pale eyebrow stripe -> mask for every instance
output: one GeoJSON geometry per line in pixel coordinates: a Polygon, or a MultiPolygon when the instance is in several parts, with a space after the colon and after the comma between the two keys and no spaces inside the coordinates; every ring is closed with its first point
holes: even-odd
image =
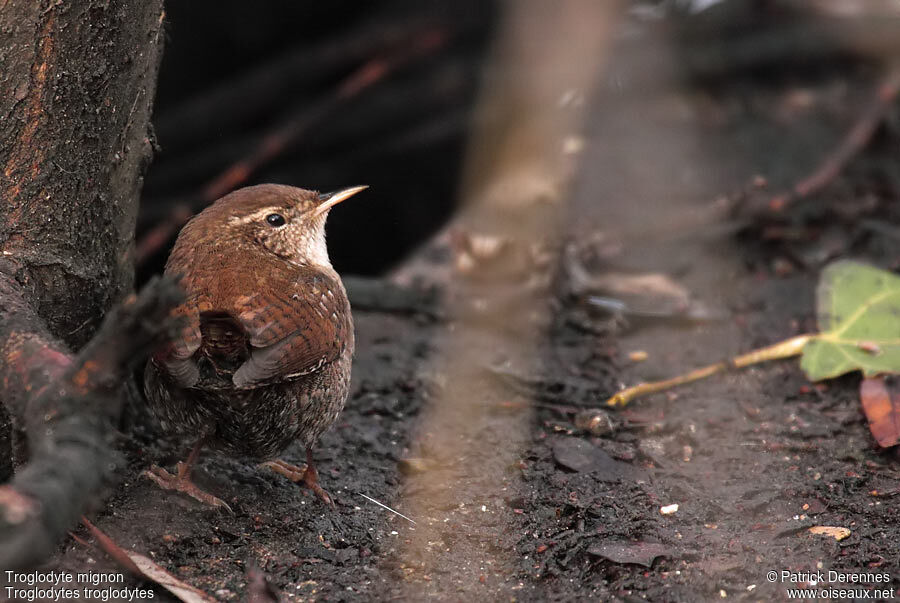
{"type": "Polygon", "coordinates": [[[245,224],[263,219],[266,216],[271,213],[284,213],[284,208],[279,206],[273,206],[264,208],[246,216],[240,217],[237,216],[229,218],[228,223],[231,225],[236,225],[245,224]]]}

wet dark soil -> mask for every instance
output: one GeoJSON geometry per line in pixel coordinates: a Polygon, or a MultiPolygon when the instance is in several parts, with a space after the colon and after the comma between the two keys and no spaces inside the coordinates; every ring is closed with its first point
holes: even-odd
{"type": "MultiPolygon", "coordinates": [[[[878,450],[859,407],[857,376],[811,386],[794,362],[776,362],[638,401],[611,415],[616,427],[597,436],[576,428],[572,409],[598,409],[621,385],[671,375],[814,328],[813,292],[820,267],[834,257],[856,257],[890,269],[900,265],[900,242],[884,226],[897,219],[896,131],[887,126],[830,187],[768,230],[757,224],[738,232],[708,227],[659,235],[682,214],[744,187],[757,173],[768,177],[770,193],[806,174],[852,125],[877,80],[877,67],[857,65],[836,74],[789,73],[776,82],[759,78],[712,87],[663,81],[650,91],[604,86],[590,115],[582,161],[572,194],[567,240],[586,253],[590,270],[666,274],[725,319],[685,325],[674,322],[601,324],[594,331],[566,318],[576,309],[560,291],[552,291],[551,319],[536,342],[456,324],[448,318],[393,306],[390,312],[356,310],[358,347],[353,392],[346,411],[315,452],[324,485],[338,502],[332,510],[286,480],[235,459],[209,454],[203,458],[197,481],[233,506],[233,516],[160,491],[139,473],[151,463],[174,464],[189,444],[171,441],[148,424],[130,429],[123,445],[129,463],[122,483],[94,521],[123,547],[142,552],[184,580],[225,601],[246,597],[248,567],[258,565],[285,600],[651,600],[655,601],[784,600],[791,584],[780,572],[887,572],[890,588],[900,581],[899,467],[893,451],[878,450]],[[458,377],[441,363],[458,353],[480,353],[497,361],[481,375],[458,377]],[[435,423],[431,406],[447,388],[465,391],[466,412],[449,412],[435,423]],[[848,528],[851,535],[843,540],[808,532],[815,525],[848,528]],[[534,365],[502,364],[521,355],[521,346],[533,347],[534,365]],[[463,327],[464,351],[444,344],[463,327]],[[412,518],[415,524],[368,501],[365,494],[412,518]],[[634,351],[647,352],[643,362],[628,359],[634,351]]],[[[114,569],[106,556],[70,540],[47,568],[114,569]]],[[[302,449],[287,450],[286,460],[302,462],[302,449]]]]}

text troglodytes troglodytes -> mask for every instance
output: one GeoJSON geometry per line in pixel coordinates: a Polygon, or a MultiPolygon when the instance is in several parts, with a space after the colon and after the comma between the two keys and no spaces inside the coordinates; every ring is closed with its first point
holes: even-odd
{"type": "Polygon", "coordinates": [[[342,282],[330,264],[325,241],[325,224],[330,208],[367,187],[355,187],[325,194],[282,185],[266,184],[240,189],[225,196],[193,218],[180,232],[164,271],[179,278],[188,298],[175,312],[185,317],[186,325],[175,340],[155,353],[147,364],[144,383],[149,405],[165,429],[195,437],[197,443],[186,461],[178,464],[177,475],[155,466],[145,474],[166,489],[178,490],[208,504],[227,507],[226,503],[199,489],[190,480],[190,469],[204,445],[263,462],[295,481],[302,481],[326,502],[331,500],[318,483],[310,451],[322,433],[334,423],[348,396],[354,339],[351,311],[342,282]],[[281,460],[271,460],[293,442],[299,440],[307,449],[307,467],[303,471],[281,460]]]}

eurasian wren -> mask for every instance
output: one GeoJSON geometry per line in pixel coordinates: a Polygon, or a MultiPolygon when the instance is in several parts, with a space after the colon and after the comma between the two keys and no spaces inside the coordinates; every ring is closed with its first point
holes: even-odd
{"type": "Polygon", "coordinates": [[[325,194],[282,185],[266,184],[233,191],[193,218],[180,232],[164,271],[179,278],[188,298],[175,312],[185,317],[186,325],[175,340],[154,354],[146,366],[144,386],[149,405],[165,429],[193,436],[198,441],[186,463],[179,463],[176,476],[156,466],[146,474],[164,488],[182,491],[207,504],[228,507],[222,501],[194,486],[188,475],[202,446],[221,449],[238,456],[268,462],[269,467],[311,487],[323,500],[330,501],[318,483],[310,451],[322,433],[334,423],[348,396],[354,339],[351,311],[343,284],[330,264],[325,241],[325,224],[330,208],[367,187],[355,187],[325,194]],[[273,458],[294,441],[300,441],[308,451],[305,471],[273,458]]]}

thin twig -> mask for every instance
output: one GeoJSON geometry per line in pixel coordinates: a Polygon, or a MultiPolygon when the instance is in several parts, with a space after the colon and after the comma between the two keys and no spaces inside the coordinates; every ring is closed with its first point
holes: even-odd
{"type": "Polygon", "coordinates": [[[362,497],[391,512],[405,519],[411,523],[411,524],[416,525],[415,521],[393,509],[374,499],[364,494],[359,493],[362,497]]]}
{"type": "Polygon", "coordinates": [[[836,178],[851,159],[865,148],[879,125],[886,117],[900,93],[900,65],[891,69],[878,86],[875,98],[847,133],[839,145],[819,163],[811,173],[794,184],[786,191],[755,201],[757,194],[753,191],[767,185],[765,179],[755,176],[743,190],[731,195],[721,197],[692,211],[687,212],[662,226],[636,229],[620,234],[618,238],[640,240],[648,238],[671,241],[679,238],[706,235],[720,236],[741,229],[754,219],[780,214],[795,202],[809,197],[821,191],[836,178]]]}
{"type": "Polygon", "coordinates": [[[813,172],[795,184],[787,191],[778,194],[769,199],[764,208],[748,206],[749,215],[764,213],[781,213],[793,202],[804,199],[822,190],[835,179],[849,161],[867,145],[878,126],[885,118],[900,92],[900,66],[894,66],[878,86],[876,97],[845,136],[841,143],[819,164],[813,172]]]}
{"type": "MultiPolygon", "coordinates": [[[[244,184],[263,166],[269,163],[293,145],[315,124],[320,122],[337,108],[383,80],[389,75],[408,64],[429,55],[446,44],[449,35],[442,29],[435,27],[418,33],[402,50],[369,60],[341,81],[331,94],[306,107],[275,127],[262,137],[249,154],[231,165],[208,183],[197,196],[204,204],[208,204],[244,184]]],[[[177,204],[169,217],[152,229],[138,241],[135,250],[135,262],[139,266],[159,250],[180,228],[192,215],[191,203],[177,204]]]]}
{"type": "Polygon", "coordinates": [[[682,385],[703,379],[726,370],[743,368],[755,364],[772,360],[788,358],[801,354],[804,347],[815,335],[806,334],[794,337],[776,344],[741,355],[732,359],[703,367],[673,378],[659,381],[641,383],[618,392],[606,401],[607,406],[619,406],[623,407],[636,398],[667,390],[682,385]]]}

